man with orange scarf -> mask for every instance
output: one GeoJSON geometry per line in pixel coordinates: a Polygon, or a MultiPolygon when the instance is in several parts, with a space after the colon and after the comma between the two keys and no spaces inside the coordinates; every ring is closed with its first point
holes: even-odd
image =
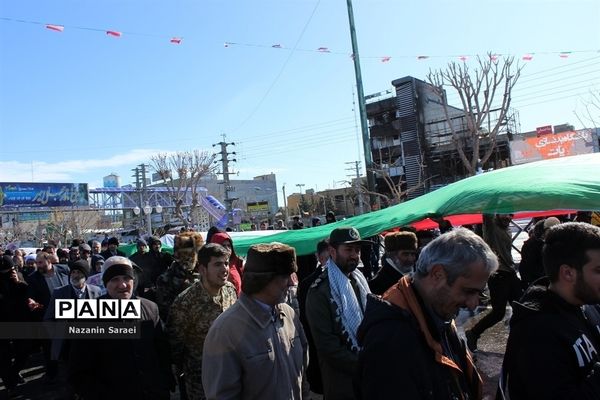
{"type": "Polygon", "coordinates": [[[413,276],[405,275],[381,297],[369,296],[365,316],[358,332],[359,342],[362,348],[359,358],[359,398],[372,400],[393,398],[399,396],[405,399],[455,399],[470,400],[481,399],[481,380],[471,357],[463,341],[459,339],[453,319],[461,307],[473,309],[478,305],[480,292],[484,289],[489,276],[497,269],[498,263],[496,256],[481,238],[467,229],[459,228],[438,237],[422,250],[413,276]]]}

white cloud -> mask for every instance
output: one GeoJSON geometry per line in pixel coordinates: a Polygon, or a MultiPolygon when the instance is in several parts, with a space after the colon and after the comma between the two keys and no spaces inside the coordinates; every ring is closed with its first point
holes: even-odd
{"type": "Polygon", "coordinates": [[[64,182],[81,181],[81,178],[75,178],[76,176],[81,177],[94,171],[98,171],[101,176],[109,171],[123,167],[134,166],[138,163],[143,162],[148,162],[151,156],[161,152],[165,152],[165,150],[148,149],[135,149],[125,153],[117,154],[105,159],[89,159],[71,160],[52,162],[42,162],[33,160],[29,163],[14,161],[0,161],[0,181],[5,182],[64,182]]]}
{"type": "Polygon", "coordinates": [[[286,171],[286,168],[258,167],[249,167],[247,168],[242,168],[236,169],[236,172],[239,172],[240,178],[243,174],[243,176],[253,177],[262,175],[266,175],[272,173],[277,175],[281,173],[286,171]]]}

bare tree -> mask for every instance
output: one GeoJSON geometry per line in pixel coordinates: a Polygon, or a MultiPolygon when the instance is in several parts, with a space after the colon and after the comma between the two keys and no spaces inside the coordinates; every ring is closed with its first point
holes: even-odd
{"type": "Polygon", "coordinates": [[[520,76],[522,67],[515,63],[514,57],[507,57],[499,58],[490,53],[485,57],[477,57],[478,65],[474,72],[470,70],[467,63],[450,62],[447,68],[429,72],[427,79],[432,84],[437,95],[441,98],[447,126],[451,132],[452,141],[464,166],[470,175],[476,174],[478,159],[483,164],[489,159],[495,149],[497,136],[502,126],[506,124],[507,115],[510,107],[512,91],[520,76]],[[460,98],[466,129],[461,131],[456,125],[457,119],[455,114],[451,116],[450,107],[447,101],[445,87],[453,88],[460,98]],[[480,155],[480,147],[483,140],[487,140],[489,144],[484,154],[480,155]],[[467,153],[470,148],[472,153],[470,159],[467,153]]]}
{"type": "Polygon", "coordinates": [[[581,107],[582,109],[574,111],[577,118],[584,128],[595,128],[599,126],[600,120],[600,91],[590,91],[589,95],[587,99],[581,99],[581,107]]]}
{"type": "MultiPolygon", "coordinates": [[[[184,216],[183,207],[190,206],[193,211],[199,206],[200,202],[198,190],[198,185],[202,177],[206,176],[214,172],[217,166],[213,164],[216,155],[196,149],[191,151],[183,151],[172,153],[159,153],[151,158],[151,166],[159,175],[168,189],[169,195],[175,206],[175,214],[183,223],[187,227],[189,223],[188,219],[184,216]],[[191,199],[190,204],[186,204],[189,195],[191,199]]],[[[196,223],[193,212],[191,212],[192,224],[196,223]]]]}
{"type": "MultiPolygon", "coordinates": [[[[363,193],[376,196],[383,200],[389,206],[399,204],[405,200],[407,195],[425,185],[427,181],[432,178],[423,179],[425,166],[422,162],[419,166],[420,171],[418,182],[413,186],[404,188],[406,181],[398,178],[396,182],[390,172],[390,166],[394,166],[395,164],[391,154],[388,157],[387,162],[373,163],[373,168],[371,170],[375,175],[377,177],[382,179],[388,190],[389,195],[378,192],[370,192],[364,183],[360,185],[359,190],[363,193]]],[[[421,153],[421,159],[424,159],[424,155],[421,153]]]]}
{"type": "Polygon", "coordinates": [[[98,228],[102,218],[100,210],[83,210],[73,209],[66,207],[54,208],[50,216],[50,220],[46,226],[47,238],[55,240],[64,244],[68,243],[70,239],[83,237],[92,230],[98,228]]]}

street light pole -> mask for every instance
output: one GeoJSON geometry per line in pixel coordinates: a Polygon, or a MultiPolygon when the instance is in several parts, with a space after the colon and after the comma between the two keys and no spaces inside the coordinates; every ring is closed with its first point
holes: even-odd
{"type": "Polygon", "coordinates": [[[282,189],[283,193],[284,207],[284,222],[286,225],[287,227],[288,217],[287,201],[286,197],[285,186],[286,185],[284,182],[282,189]]]}
{"type": "Polygon", "coordinates": [[[300,191],[300,195],[302,195],[302,187],[306,186],[304,185],[306,184],[297,184],[295,185],[301,189],[299,189],[300,191]]]}
{"type": "Polygon", "coordinates": [[[147,231],[149,236],[152,236],[152,223],[151,218],[152,208],[147,202],[146,204],[143,208],[144,213],[146,217],[146,229],[147,231]]]}
{"type": "MultiPolygon", "coordinates": [[[[363,146],[367,179],[367,187],[370,192],[375,192],[375,177],[373,171],[373,164],[371,151],[367,117],[362,78],[359,55],[353,11],[352,0],[347,0],[347,5],[351,38],[352,48],[353,51],[352,56],[354,64],[357,90],[358,104],[361,126],[361,130],[363,142],[363,146]]],[[[375,200],[375,195],[370,195],[370,202],[372,206],[375,200]]]]}

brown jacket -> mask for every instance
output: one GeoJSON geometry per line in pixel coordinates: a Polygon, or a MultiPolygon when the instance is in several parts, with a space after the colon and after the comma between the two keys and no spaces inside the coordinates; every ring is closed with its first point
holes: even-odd
{"type": "Polygon", "coordinates": [[[204,342],[202,365],[202,381],[207,399],[223,400],[232,399],[256,400],[271,399],[301,400],[309,398],[308,385],[305,378],[305,372],[308,361],[308,353],[307,342],[299,320],[292,308],[284,303],[276,305],[272,316],[253,299],[242,293],[238,301],[219,316],[212,325],[204,342]]]}

